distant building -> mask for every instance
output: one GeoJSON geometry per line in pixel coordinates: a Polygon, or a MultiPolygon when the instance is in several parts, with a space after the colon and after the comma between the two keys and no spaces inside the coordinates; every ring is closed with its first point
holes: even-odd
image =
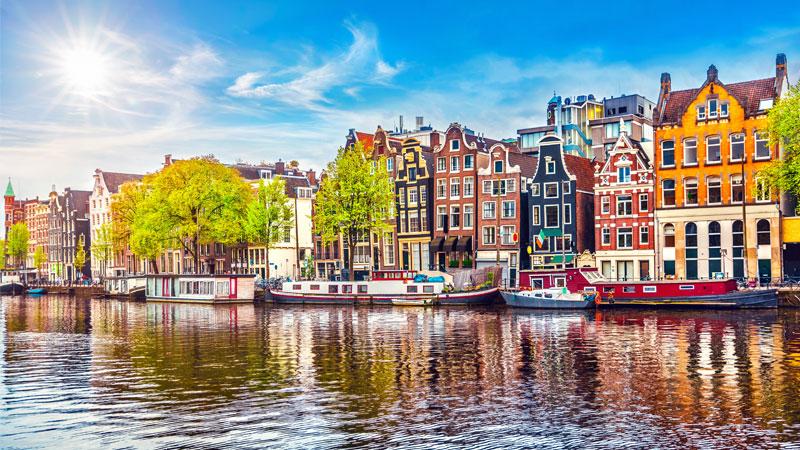
{"type": "Polygon", "coordinates": [[[562,100],[562,96],[554,95],[547,105],[547,125],[517,130],[519,141],[519,145],[523,153],[538,154],[538,141],[547,133],[554,133],[562,138],[564,152],[592,159],[592,140],[590,126],[590,121],[603,117],[604,104],[596,99],[594,95],[580,95],[574,98],[568,97],[562,100]]]}
{"type": "Polygon", "coordinates": [[[616,143],[622,131],[626,131],[627,137],[637,142],[652,161],[654,133],[652,123],[652,118],[654,103],[640,95],[628,95],[614,98],[603,99],[604,116],[590,121],[592,148],[591,156],[598,161],[604,161],[612,148],[616,143]]]}
{"type": "Polygon", "coordinates": [[[91,277],[91,239],[89,213],[89,199],[92,191],[74,190],[66,187],[62,194],[57,194],[54,185],[49,198],[48,233],[48,263],[49,275],[51,279],[60,278],[66,280],[76,280],[83,275],[91,277]],[[86,261],[82,268],[75,268],[75,256],[81,244],[86,254],[86,261]]]}

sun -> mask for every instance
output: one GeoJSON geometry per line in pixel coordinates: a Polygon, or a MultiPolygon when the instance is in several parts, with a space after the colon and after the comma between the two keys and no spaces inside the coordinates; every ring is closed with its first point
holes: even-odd
{"type": "Polygon", "coordinates": [[[107,58],[100,52],[91,48],[81,45],[63,50],[60,55],[59,68],[59,74],[61,81],[73,94],[94,97],[102,93],[107,87],[109,75],[109,71],[107,58]]]}

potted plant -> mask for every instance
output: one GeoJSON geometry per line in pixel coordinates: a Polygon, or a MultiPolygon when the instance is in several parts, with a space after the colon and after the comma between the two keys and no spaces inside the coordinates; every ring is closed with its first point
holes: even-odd
{"type": "Polygon", "coordinates": [[[459,261],[455,259],[451,259],[449,262],[449,267],[452,268],[458,268],[459,266],[459,261]]]}

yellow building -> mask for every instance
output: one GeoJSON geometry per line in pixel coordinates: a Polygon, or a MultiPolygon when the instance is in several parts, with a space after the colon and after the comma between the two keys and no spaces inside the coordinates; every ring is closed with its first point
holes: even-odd
{"type": "Polygon", "coordinates": [[[758,178],[758,172],[779,156],[779,148],[768,146],[767,129],[767,112],[787,88],[786,56],[780,53],[776,58],[775,77],[727,84],[719,81],[717,67],[710,66],[704,83],[698,88],[672,91],[669,73],[661,74],[661,89],[654,118],[655,135],[657,260],[658,273],[662,276],[684,279],[701,279],[715,277],[744,277],[761,279],[778,278],[781,273],[781,246],[778,195],[760,188],[764,182],[758,178]]]}

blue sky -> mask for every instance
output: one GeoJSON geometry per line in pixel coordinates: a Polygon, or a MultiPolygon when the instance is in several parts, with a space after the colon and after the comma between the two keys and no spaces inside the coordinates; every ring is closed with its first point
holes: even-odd
{"type": "Polygon", "coordinates": [[[732,1],[715,4],[713,9],[698,8],[698,3],[602,2],[481,2],[451,2],[428,5],[423,2],[195,2],[163,1],[65,2],[3,0],[0,13],[0,178],[12,177],[20,196],[45,196],[51,187],[90,188],[94,168],[142,173],[156,169],[167,152],[179,157],[212,153],[224,161],[299,160],[303,166],[320,169],[342,143],[349,127],[372,132],[376,126],[393,127],[401,113],[409,125],[417,114],[440,130],[455,120],[494,138],[513,137],[517,128],[543,124],[545,104],[554,91],[562,95],[593,93],[599,97],[638,92],[655,101],[660,72],[671,72],[675,90],[700,85],[709,64],[716,64],[723,83],[773,76],[775,53],[786,52],[792,82],[800,71],[800,8],[787,1],[774,6],[732,1]]]}

